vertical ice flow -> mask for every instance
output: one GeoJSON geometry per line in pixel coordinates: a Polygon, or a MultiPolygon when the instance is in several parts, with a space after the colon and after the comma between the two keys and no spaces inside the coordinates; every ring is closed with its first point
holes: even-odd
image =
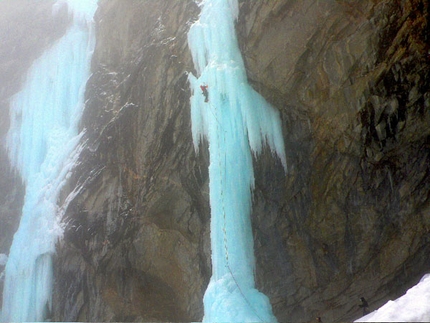
{"type": "Polygon", "coordinates": [[[210,185],[212,268],[212,277],[204,297],[204,321],[217,322],[275,321],[270,304],[266,296],[256,290],[254,280],[254,258],[253,241],[250,218],[254,180],[252,155],[261,151],[262,145],[266,143],[279,158],[286,169],[286,161],[280,116],[247,82],[246,72],[236,38],[234,24],[238,14],[238,0],[202,0],[200,19],[192,25],[188,34],[188,41],[197,75],[188,75],[192,92],[191,103],[192,132],[195,149],[198,150],[200,140],[204,137],[208,140],[210,155],[209,177],[210,185]],[[204,84],[208,86],[209,102],[206,102],[199,87],[204,84]]]}
{"type": "Polygon", "coordinates": [[[62,232],[57,217],[57,198],[77,155],[79,138],[78,123],[82,112],[84,89],[89,73],[91,55],[94,47],[93,16],[97,6],[97,0],[59,0],[54,6],[54,10],[62,5],[68,5],[69,13],[72,17],[72,23],[63,37],[35,61],[28,74],[22,90],[13,97],[10,104],[10,126],[6,144],[11,162],[20,174],[25,185],[26,191],[20,224],[13,240],[5,270],[5,280],[1,320],[6,322],[43,321],[51,309],[51,296],[53,279],[52,264],[52,255],[55,251],[55,242],[62,232]]]}

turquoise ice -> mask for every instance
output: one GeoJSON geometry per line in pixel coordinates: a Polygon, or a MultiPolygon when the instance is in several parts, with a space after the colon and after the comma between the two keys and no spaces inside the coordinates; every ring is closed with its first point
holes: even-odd
{"type": "Polygon", "coordinates": [[[84,105],[83,101],[85,85],[89,76],[91,55],[94,47],[93,22],[92,18],[97,7],[97,0],[59,0],[54,6],[54,13],[61,5],[68,5],[72,21],[71,25],[63,37],[35,61],[28,74],[21,91],[14,96],[10,103],[10,129],[7,135],[7,148],[11,163],[21,175],[26,190],[20,225],[14,237],[5,269],[5,280],[1,318],[3,322],[43,321],[51,309],[51,298],[53,279],[52,256],[55,252],[55,243],[62,233],[62,229],[58,219],[59,210],[57,203],[60,191],[69,174],[79,152],[79,138],[78,125],[84,105]]]}
{"type": "Polygon", "coordinates": [[[279,113],[275,110],[256,92],[248,84],[245,68],[237,42],[234,24],[238,14],[238,0],[204,0],[200,3],[201,9],[200,19],[192,25],[188,34],[188,42],[192,55],[197,76],[190,74],[189,79],[192,92],[191,103],[192,133],[195,148],[198,152],[200,142],[204,136],[208,141],[210,155],[209,178],[211,220],[212,276],[204,297],[204,321],[213,322],[263,322],[276,321],[268,298],[255,288],[254,275],[255,264],[250,216],[252,204],[252,191],[254,187],[254,175],[252,161],[252,155],[260,152],[263,145],[267,144],[286,168],[286,161],[282,129],[279,113]],[[200,85],[208,85],[209,102],[205,102],[200,85]]]}

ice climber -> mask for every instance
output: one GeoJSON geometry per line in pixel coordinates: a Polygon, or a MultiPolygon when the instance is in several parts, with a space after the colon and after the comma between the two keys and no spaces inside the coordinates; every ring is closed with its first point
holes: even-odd
{"type": "Polygon", "coordinates": [[[200,85],[201,91],[202,89],[202,94],[203,94],[205,98],[205,102],[208,102],[208,92],[207,90],[208,86],[206,85],[200,85]]]}

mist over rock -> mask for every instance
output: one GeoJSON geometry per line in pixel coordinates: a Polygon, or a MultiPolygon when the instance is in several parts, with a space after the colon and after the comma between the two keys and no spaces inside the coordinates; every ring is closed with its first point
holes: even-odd
{"type": "MultiPolygon", "coordinates": [[[[287,157],[287,172],[267,148],[255,161],[255,187],[252,218],[255,250],[257,287],[268,296],[278,322],[314,321],[319,315],[324,322],[351,321],[360,317],[359,298],[365,296],[372,310],[403,293],[428,272],[430,248],[429,160],[430,136],[430,33],[428,0],[241,1],[239,17],[236,28],[250,84],[281,113],[287,157]]],[[[203,295],[211,276],[208,175],[209,156],[206,143],[202,143],[198,154],[194,151],[191,132],[188,73],[194,69],[187,41],[188,28],[198,17],[200,9],[195,1],[144,1],[100,0],[95,19],[97,42],[92,62],[92,73],[86,87],[86,105],[81,124],[85,146],[58,204],[65,209],[63,238],[58,243],[54,264],[55,278],[52,319],[56,321],[200,321],[203,316],[203,295]]],[[[0,50],[0,138],[4,137],[8,127],[8,99],[17,92],[31,62],[64,32],[68,19],[64,11],[52,16],[52,3],[23,1],[0,1],[0,33],[8,40],[0,50]]],[[[0,254],[7,254],[18,223],[24,194],[20,179],[10,168],[6,153],[2,147],[0,154],[0,254]]]]}
{"type": "MultiPolygon", "coordinates": [[[[2,43],[0,50],[0,137],[3,144],[5,135],[9,127],[9,98],[19,90],[24,79],[26,71],[34,60],[54,41],[64,33],[68,20],[64,12],[59,12],[56,16],[52,16],[52,6],[55,1],[45,1],[41,3],[25,0],[5,0],[0,2],[0,35],[2,43]]],[[[0,149],[0,188],[3,193],[0,197],[2,210],[0,214],[0,253],[7,253],[10,246],[10,240],[17,227],[23,192],[19,180],[11,171],[4,145],[0,149]]]]}
{"type": "MultiPolygon", "coordinates": [[[[68,23],[68,18],[65,11],[60,11],[53,17],[52,12],[53,1],[36,2],[27,0],[2,0],[0,4],[0,37],[1,41],[0,52],[0,140],[2,144],[0,150],[0,254],[8,254],[14,234],[18,227],[23,202],[24,188],[18,174],[10,166],[5,146],[5,136],[9,127],[9,98],[20,90],[22,83],[25,79],[27,70],[38,56],[57,39],[63,34],[68,23]]],[[[0,280],[0,305],[2,301],[3,280],[0,280]]]]}

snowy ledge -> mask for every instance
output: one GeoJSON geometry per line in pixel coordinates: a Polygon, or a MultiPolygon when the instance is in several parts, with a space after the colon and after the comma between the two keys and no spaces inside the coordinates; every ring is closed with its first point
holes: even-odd
{"type": "Polygon", "coordinates": [[[377,310],[355,321],[356,322],[430,322],[430,274],[426,274],[418,284],[408,290],[405,295],[393,301],[389,301],[377,310]]]}

